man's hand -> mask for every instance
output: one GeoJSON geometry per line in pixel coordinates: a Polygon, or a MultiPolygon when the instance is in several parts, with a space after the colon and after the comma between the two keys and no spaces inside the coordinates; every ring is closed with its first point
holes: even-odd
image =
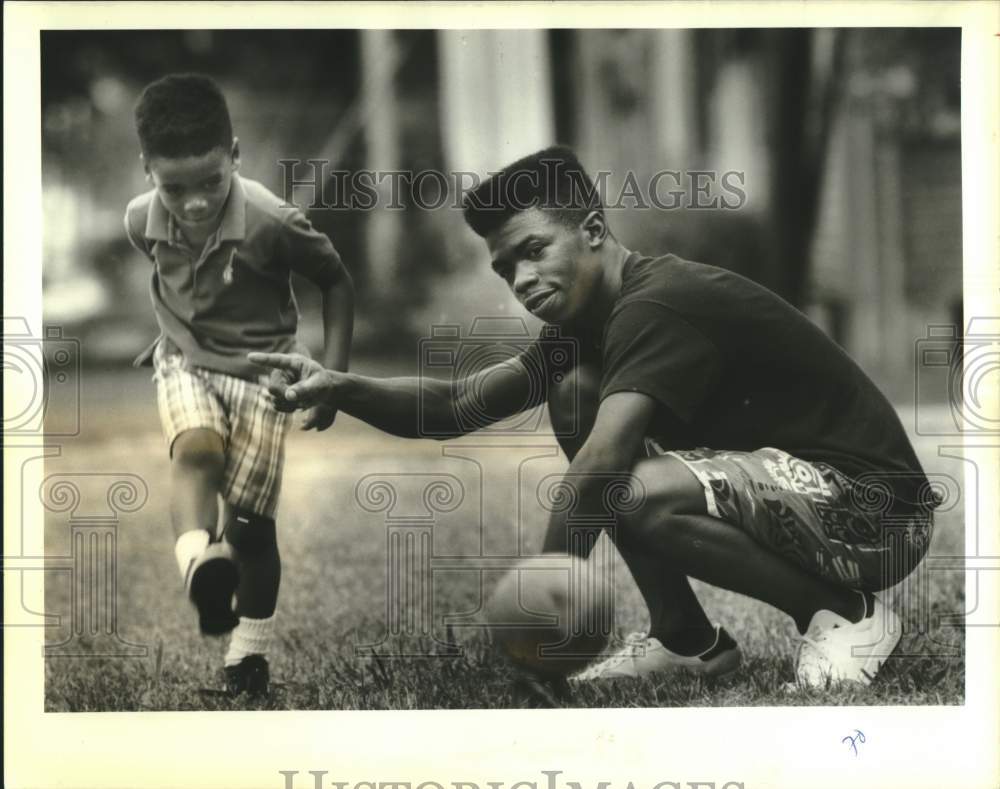
{"type": "MultiPolygon", "coordinates": [[[[252,363],[272,369],[267,388],[276,409],[285,412],[323,407],[328,421],[320,430],[332,424],[336,411],[334,401],[335,373],[324,368],[318,362],[299,354],[262,353],[252,352],[247,356],[252,363]]],[[[311,414],[306,418],[311,427],[318,425],[322,422],[311,414]]]]}
{"type": "Polygon", "coordinates": [[[295,410],[294,406],[285,402],[283,393],[279,399],[275,395],[276,392],[283,392],[296,381],[292,373],[284,370],[276,369],[271,369],[265,384],[269,401],[275,409],[284,412],[289,412],[295,410]]]}

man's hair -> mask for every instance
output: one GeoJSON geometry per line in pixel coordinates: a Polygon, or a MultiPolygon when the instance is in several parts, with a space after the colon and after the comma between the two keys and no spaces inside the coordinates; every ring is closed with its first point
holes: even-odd
{"type": "Polygon", "coordinates": [[[232,145],[233,135],[230,117],[225,98],[216,83],[208,77],[195,74],[170,74],[148,85],[143,91],[136,105],[134,113],[141,149],[147,159],[154,156],[173,157],[198,156],[220,147],[228,151],[232,145]]]}
{"type": "Polygon", "coordinates": [[[591,211],[598,211],[603,217],[603,208],[596,188],[574,152],[566,146],[552,146],[525,157],[507,166],[468,192],[463,199],[464,216],[467,223],[479,236],[484,237],[500,227],[516,213],[533,208],[550,211],[557,220],[570,227],[577,227],[591,211]]]}

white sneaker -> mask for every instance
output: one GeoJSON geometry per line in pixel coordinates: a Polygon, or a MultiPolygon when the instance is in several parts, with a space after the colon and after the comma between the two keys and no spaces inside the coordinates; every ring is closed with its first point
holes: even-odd
{"type": "Polygon", "coordinates": [[[799,685],[823,689],[830,683],[847,681],[870,685],[878,671],[900,640],[901,630],[899,617],[875,595],[874,604],[870,617],[868,610],[860,622],[854,623],[828,610],[817,611],[812,618],[799,650],[796,673],[799,685]]]}
{"type": "Polygon", "coordinates": [[[682,670],[706,676],[718,676],[735,670],[741,662],[741,655],[738,645],[722,627],[717,625],[715,643],[705,651],[695,656],[683,656],[666,649],[659,640],[642,633],[631,634],[627,639],[625,647],[600,663],[590,667],[568,678],[572,682],[641,677],[659,673],[682,670]]]}

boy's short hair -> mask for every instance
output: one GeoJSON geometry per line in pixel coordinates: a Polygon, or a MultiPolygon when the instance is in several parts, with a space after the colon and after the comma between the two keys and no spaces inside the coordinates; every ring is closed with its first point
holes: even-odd
{"type": "Polygon", "coordinates": [[[562,224],[576,228],[591,211],[603,212],[599,194],[573,150],[564,146],[552,146],[525,157],[507,166],[467,193],[463,201],[464,218],[473,231],[483,238],[503,225],[514,214],[532,208],[550,211],[562,224]]]}
{"type": "Polygon", "coordinates": [[[220,147],[228,151],[232,147],[233,135],[231,121],[225,98],[217,84],[208,77],[196,74],[170,74],[148,85],[141,94],[135,108],[134,115],[142,153],[147,159],[154,156],[173,157],[198,156],[220,147]]]}

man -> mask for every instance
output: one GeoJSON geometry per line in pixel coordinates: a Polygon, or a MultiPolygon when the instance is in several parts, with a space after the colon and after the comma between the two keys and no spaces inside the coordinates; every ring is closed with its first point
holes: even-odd
{"type": "MultiPolygon", "coordinates": [[[[680,669],[714,676],[732,670],[740,663],[740,649],[724,629],[711,625],[689,584],[688,576],[759,599],[791,615],[803,639],[796,675],[805,686],[822,686],[831,679],[869,683],[899,639],[899,620],[875,594],[905,577],[924,556],[931,536],[933,506],[926,478],[891,405],[853,361],[797,310],[763,287],[728,271],[668,256],[653,259],[625,249],[612,234],[593,185],[572,151],[557,146],[512,163],[466,197],[465,219],[488,245],[494,269],[528,311],[578,342],[574,370],[560,370],[541,340],[520,356],[456,383],[411,378],[375,379],[329,371],[304,358],[274,354],[251,354],[251,361],[289,372],[298,383],[270,389],[279,410],[328,404],[398,436],[454,434],[492,422],[547,400],[554,427],[570,461],[567,478],[577,491],[575,516],[602,515],[607,479],[627,479],[644,503],[619,515],[613,536],[650,609],[649,635],[577,677],[586,681],[680,669]],[[531,386],[542,369],[543,387],[531,386]]],[[[594,535],[570,533],[565,510],[551,514],[542,550],[587,555],[594,535]]]]}

